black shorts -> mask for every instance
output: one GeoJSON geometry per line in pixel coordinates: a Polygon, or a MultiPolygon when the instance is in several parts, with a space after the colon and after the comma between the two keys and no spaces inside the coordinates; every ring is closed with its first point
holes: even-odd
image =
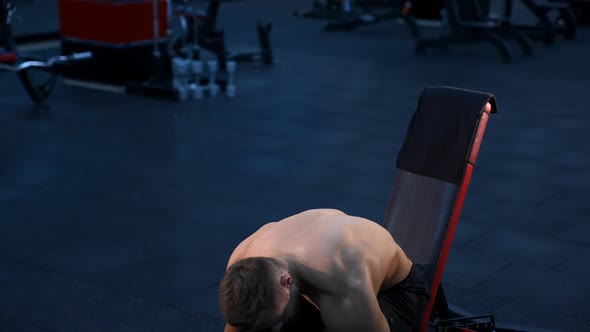
{"type": "MultiPolygon", "coordinates": [[[[382,291],[377,294],[377,300],[382,311],[389,324],[391,332],[408,332],[412,328],[419,324],[422,314],[430,299],[429,283],[420,269],[417,265],[413,265],[409,274],[404,280],[387,290],[382,291]]],[[[297,315],[293,321],[282,327],[281,332],[322,332],[325,327],[321,319],[320,311],[314,306],[303,299],[297,315]]]]}
{"type": "Polygon", "coordinates": [[[379,292],[377,298],[382,311],[389,324],[391,332],[396,332],[401,331],[406,332],[419,325],[424,311],[431,297],[429,284],[421,269],[417,265],[413,265],[409,274],[404,280],[390,289],[379,292]]]}

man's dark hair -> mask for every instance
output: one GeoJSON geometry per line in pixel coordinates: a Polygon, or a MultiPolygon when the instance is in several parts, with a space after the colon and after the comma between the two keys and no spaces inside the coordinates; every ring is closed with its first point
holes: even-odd
{"type": "Polygon", "coordinates": [[[280,287],[278,281],[277,268],[281,266],[280,262],[276,259],[264,257],[253,257],[244,259],[237,262],[230,266],[224,274],[220,283],[218,291],[218,298],[222,313],[227,323],[235,327],[245,330],[251,329],[261,322],[266,311],[276,308],[276,294],[280,287]]]}

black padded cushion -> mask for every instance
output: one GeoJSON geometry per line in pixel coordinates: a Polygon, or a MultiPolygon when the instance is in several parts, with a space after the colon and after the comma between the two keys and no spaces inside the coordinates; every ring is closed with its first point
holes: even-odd
{"type": "Polygon", "coordinates": [[[418,102],[417,109],[412,118],[406,134],[406,138],[398,155],[397,162],[397,168],[416,174],[459,185],[463,178],[463,173],[481,113],[484,111],[486,103],[490,103],[492,107],[492,113],[497,113],[497,108],[495,98],[492,94],[469,90],[450,87],[428,87],[423,90],[418,102]]]}
{"type": "Polygon", "coordinates": [[[384,226],[413,262],[425,266],[436,266],[454,205],[458,189],[458,185],[414,174],[400,170],[397,176],[392,199],[384,221],[384,226]]]}

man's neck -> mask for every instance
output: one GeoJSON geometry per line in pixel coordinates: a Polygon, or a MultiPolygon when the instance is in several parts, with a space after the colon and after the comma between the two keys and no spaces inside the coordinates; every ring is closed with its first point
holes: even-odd
{"type": "Polygon", "coordinates": [[[297,261],[288,257],[282,258],[281,259],[284,263],[287,270],[291,276],[294,283],[298,286],[301,293],[306,294],[314,294],[320,291],[321,286],[317,284],[319,280],[317,277],[321,272],[315,270],[303,264],[301,264],[297,261]]]}
{"type": "Polygon", "coordinates": [[[295,283],[301,290],[307,283],[305,277],[298,263],[293,259],[289,257],[281,257],[277,258],[282,264],[292,278],[292,282],[295,283]]]}

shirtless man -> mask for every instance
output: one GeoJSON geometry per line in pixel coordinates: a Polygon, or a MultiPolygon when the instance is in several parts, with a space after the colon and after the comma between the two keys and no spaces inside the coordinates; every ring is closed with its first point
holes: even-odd
{"type": "Polygon", "coordinates": [[[427,282],[420,270],[411,262],[386,229],[374,222],[363,218],[347,215],[341,211],[329,209],[317,209],[303,212],[277,222],[266,224],[238,245],[229,259],[226,271],[219,285],[219,301],[226,324],[225,332],[275,331],[318,332],[371,332],[408,331],[415,326],[430,298],[427,282]]]}

